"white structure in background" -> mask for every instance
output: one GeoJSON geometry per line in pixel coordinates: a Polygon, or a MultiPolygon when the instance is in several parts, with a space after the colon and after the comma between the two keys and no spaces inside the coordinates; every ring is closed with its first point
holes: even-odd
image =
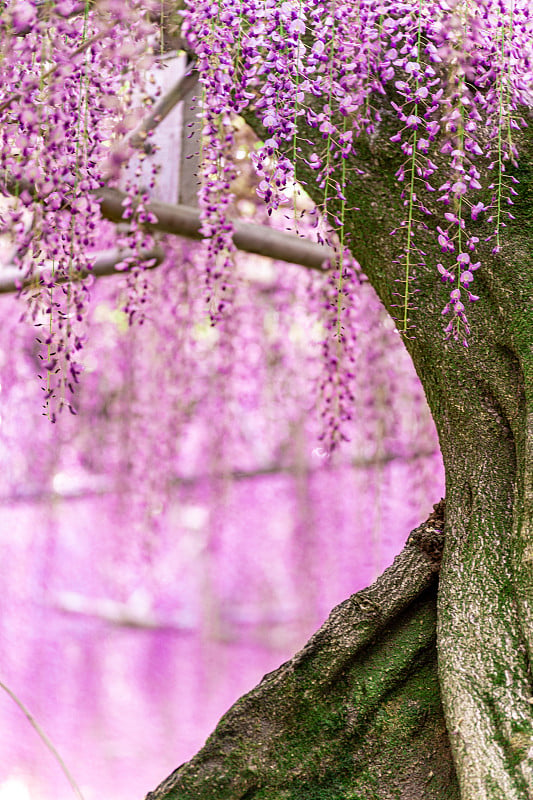
{"type": "MultiPolygon", "coordinates": [[[[197,206],[197,192],[200,184],[197,176],[199,157],[200,125],[197,114],[197,110],[201,88],[197,81],[192,80],[192,85],[179,102],[175,104],[145,141],[155,146],[156,152],[142,159],[142,177],[147,188],[152,176],[152,168],[155,163],[160,167],[155,188],[150,194],[153,200],[174,204],[197,206]]],[[[161,89],[154,108],[180,84],[188,70],[187,57],[184,53],[174,51],[161,57],[157,66],[151,70],[149,77],[153,90],[161,89]]],[[[124,176],[125,180],[133,175],[139,164],[139,157],[134,155],[125,170],[124,176]]],[[[132,140],[141,128],[142,124],[132,135],[132,140]]]]}

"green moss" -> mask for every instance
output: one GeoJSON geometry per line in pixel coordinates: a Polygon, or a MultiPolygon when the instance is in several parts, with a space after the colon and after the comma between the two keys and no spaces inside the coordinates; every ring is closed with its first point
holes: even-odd
{"type": "MultiPolygon", "coordinates": [[[[318,703],[314,702],[300,707],[298,724],[292,737],[284,743],[285,754],[280,763],[279,776],[295,775],[290,784],[262,791],[253,797],[293,800],[343,800],[350,798],[365,800],[379,800],[385,783],[390,798],[390,787],[397,782],[399,798],[401,785],[408,781],[411,770],[422,769],[429,774],[434,755],[436,730],[445,736],[436,670],[435,650],[428,642],[434,643],[435,614],[432,608],[426,606],[408,618],[394,631],[387,631],[371,649],[366,658],[353,664],[353,668],[338,678],[331,692],[318,703]],[[418,764],[413,768],[413,756],[418,764]]],[[[450,789],[448,769],[445,779],[436,779],[433,797],[449,800],[458,796],[453,784],[450,789]]]]}
{"type": "MultiPolygon", "coordinates": [[[[527,409],[530,414],[533,410],[533,349],[532,345],[533,335],[533,305],[523,310],[515,311],[511,321],[511,326],[513,338],[517,351],[520,355],[520,359],[524,375],[527,409]]],[[[533,295],[533,282],[529,289],[530,298],[533,295]]]]}

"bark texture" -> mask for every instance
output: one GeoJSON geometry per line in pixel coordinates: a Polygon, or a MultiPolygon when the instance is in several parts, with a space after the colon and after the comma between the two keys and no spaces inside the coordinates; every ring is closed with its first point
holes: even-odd
{"type": "Polygon", "coordinates": [[[291,660],[265,677],[258,687],[238,701],[224,716],[202,750],[147,796],[147,800],[354,800],[455,800],[459,795],[439,697],[436,661],[436,599],[437,577],[443,540],[443,503],[439,503],[433,516],[411,534],[405,548],[392,565],[370,588],[355,594],[333,610],[327,622],[291,660]]]}
{"type": "MultiPolygon", "coordinates": [[[[438,643],[440,686],[463,800],[519,800],[533,797],[533,735],[531,662],[532,648],[532,449],[532,317],[533,245],[531,213],[531,133],[521,141],[524,167],[517,171],[520,182],[514,222],[508,226],[501,254],[494,256],[487,245],[482,251],[483,267],[477,274],[478,303],[469,310],[473,330],[469,349],[443,343],[441,313],[443,293],[432,272],[440,254],[432,241],[420,235],[428,266],[415,273],[418,309],[413,311],[414,337],[404,339],[424,387],[437,427],[446,470],[447,515],[446,538],[438,601],[438,643]]],[[[401,222],[390,201],[390,157],[381,139],[369,147],[366,159],[368,192],[362,179],[354,192],[366,223],[363,233],[358,216],[352,217],[352,250],[392,314],[395,259],[399,258],[393,237],[386,238],[375,222],[379,214],[384,215],[386,232],[401,222]],[[378,252],[385,254],[378,260],[371,254],[378,252]]],[[[490,228],[482,222],[472,225],[482,242],[490,228]]]]}

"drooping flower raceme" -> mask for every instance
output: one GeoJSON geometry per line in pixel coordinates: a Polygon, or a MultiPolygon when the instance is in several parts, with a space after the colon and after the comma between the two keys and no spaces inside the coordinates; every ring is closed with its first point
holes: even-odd
{"type": "Polygon", "coordinates": [[[531,105],[533,28],[529,0],[484,0],[474,4],[456,0],[366,0],[311,3],[306,0],[232,0],[216,5],[207,0],[193,1],[184,12],[184,31],[191,50],[200,54],[199,68],[204,85],[209,87],[209,109],[215,108],[214,92],[221,102],[220,116],[251,110],[260,118],[268,136],[253,158],[261,179],[259,194],[272,209],[290,201],[295,170],[300,161],[316,172],[317,184],[323,188],[322,210],[336,226],[343,211],[346,175],[341,162],[357,149],[357,136],[374,133],[385,106],[395,112],[401,128],[392,138],[406,158],[397,175],[407,216],[397,232],[403,236],[399,275],[403,283],[398,320],[401,331],[408,332],[411,286],[417,266],[424,265],[424,254],[417,242],[419,231],[434,230],[447,262],[437,265],[438,274],[453,284],[443,313],[452,315],[445,334],[466,343],[469,330],[465,304],[478,299],[470,290],[477,240],[470,227],[482,214],[493,222],[494,251],[498,253],[505,220],[513,215],[504,207],[512,204],[513,178],[507,177],[506,165],[517,157],[512,134],[523,122],[519,116],[520,104],[531,105]],[[444,228],[431,223],[430,195],[446,207],[444,228]],[[306,125],[319,130],[322,145],[303,148],[306,125]],[[481,175],[489,170],[496,176],[489,186],[483,184],[481,175]],[[216,15],[216,35],[206,35],[216,15]]]}
{"type": "MultiPolygon", "coordinates": [[[[300,166],[314,174],[322,217],[316,239],[334,246],[339,254],[324,326],[326,376],[334,361],[348,371],[353,337],[347,324],[354,280],[343,255],[350,243],[344,237],[346,213],[358,213],[347,206],[346,187],[356,163],[358,137],[377,135],[385,113],[396,115],[398,131],[391,137],[403,160],[396,177],[406,216],[395,233],[401,240],[398,262],[398,328],[411,336],[410,308],[418,270],[426,265],[421,236],[433,233],[443,254],[434,268],[449,293],[443,299],[446,337],[468,343],[468,304],[476,300],[475,277],[478,267],[476,224],[480,218],[492,224],[493,250],[498,253],[515,189],[508,167],[518,158],[512,135],[521,124],[520,105],[532,105],[532,24],[529,0],[366,0],[314,2],[307,0],[187,0],[182,27],[184,42],[195,58],[202,88],[198,108],[202,118],[200,206],[203,232],[208,236],[204,261],[206,302],[212,323],[222,325],[230,315],[236,286],[231,220],[235,175],[235,122],[238,115],[254,114],[264,124],[264,141],[251,156],[259,177],[258,194],[271,212],[293,205],[300,166]],[[439,221],[431,220],[440,204],[439,221]]],[[[124,138],[143,114],[137,87],[157,50],[158,3],[152,10],[141,0],[43,3],[36,0],[5,0],[0,17],[0,171],[2,190],[11,197],[3,224],[15,238],[16,260],[28,273],[39,270],[41,290],[28,293],[35,322],[40,325],[45,396],[65,407],[79,373],[75,357],[83,342],[82,327],[87,299],[87,286],[73,279],[90,269],[99,209],[97,191],[103,184],[116,185],[130,154],[124,138]]],[[[150,190],[130,180],[124,205],[125,235],[137,252],[150,244],[145,228],[150,190]]],[[[142,308],[145,283],[132,280],[125,310],[134,318],[142,308]]],[[[345,380],[327,381],[338,390],[327,405],[341,409],[345,380]]]]}
{"type": "Polygon", "coordinates": [[[96,191],[106,183],[113,185],[129,152],[123,138],[137,120],[131,108],[130,95],[133,83],[141,84],[150,58],[145,39],[153,27],[145,21],[146,3],[102,1],[90,11],[90,5],[67,0],[54,4],[37,3],[33,0],[15,0],[3,4],[0,20],[0,188],[11,197],[2,227],[14,237],[15,251],[14,262],[26,277],[38,276],[37,287],[28,293],[31,315],[40,328],[46,413],[54,420],[55,412],[48,401],[55,397],[55,407],[71,407],[70,399],[80,372],[76,356],[83,343],[82,323],[88,297],[86,285],[80,277],[92,270],[99,208],[96,191]]]}

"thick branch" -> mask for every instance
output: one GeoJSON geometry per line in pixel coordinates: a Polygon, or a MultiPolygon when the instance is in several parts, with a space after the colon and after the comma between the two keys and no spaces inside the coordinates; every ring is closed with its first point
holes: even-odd
{"type": "MultiPolygon", "coordinates": [[[[464,800],[525,800],[533,796],[533,720],[531,663],[533,659],[533,559],[531,542],[533,438],[530,429],[533,376],[532,341],[533,254],[531,204],[533,196],[533,136],[530,129],[516,133],[515,142],[521,154],[513,213],[516,219],[507,223],[501,252],[492,253],[493,224],[483,219],[467,222],[468,233],[479,238],[477,255],[483,263],[475,278],[475,294],[481,298],[467,309],[472,330],[468,348],[444,340],[442,310],[450,295],[436,274],[435,263],[444,260],[435,233],[437,224],[446,229],[445,208],[430,196],[424,199],[434,216],[425,220],[433,229],[416,228],[414,242],[425,254],[425,263],[412,265],[411,298],[416,288],[416,307],[410,309],[411,330],[402,336],[423,385],[437,428],[446,471],[448,511],[447,540],[439,587],[439,662],[441,691],[460,785],[464,800]]],[[[399,125],[387,102],[377,98],[382,118],[374,136],[357,140],[357,155],[347,159],[347,206],[360,209],[346,215],[344,238],[392,317],[400,317],[398,289],[406,237],[406,212],[395,175],[404,157],[390,142],[399,125]]],[[[304,146],[295,172],[318,204],[323,198],[308,163],[310,153],[323,147],[319,131],[308,127],[302,116],[300,132],[304,146]]],[[[436,145],[435,160],[445,181],[449,167],[436,145]]],[[[246,118],[261,136],[265,134],[252,112],[246,118]]],[[[330,211],[339,216],[338,204],[331,202],[330,211]]],[[[490,183],[492,173],[486,173],[481,180],[490,183]]]]}

